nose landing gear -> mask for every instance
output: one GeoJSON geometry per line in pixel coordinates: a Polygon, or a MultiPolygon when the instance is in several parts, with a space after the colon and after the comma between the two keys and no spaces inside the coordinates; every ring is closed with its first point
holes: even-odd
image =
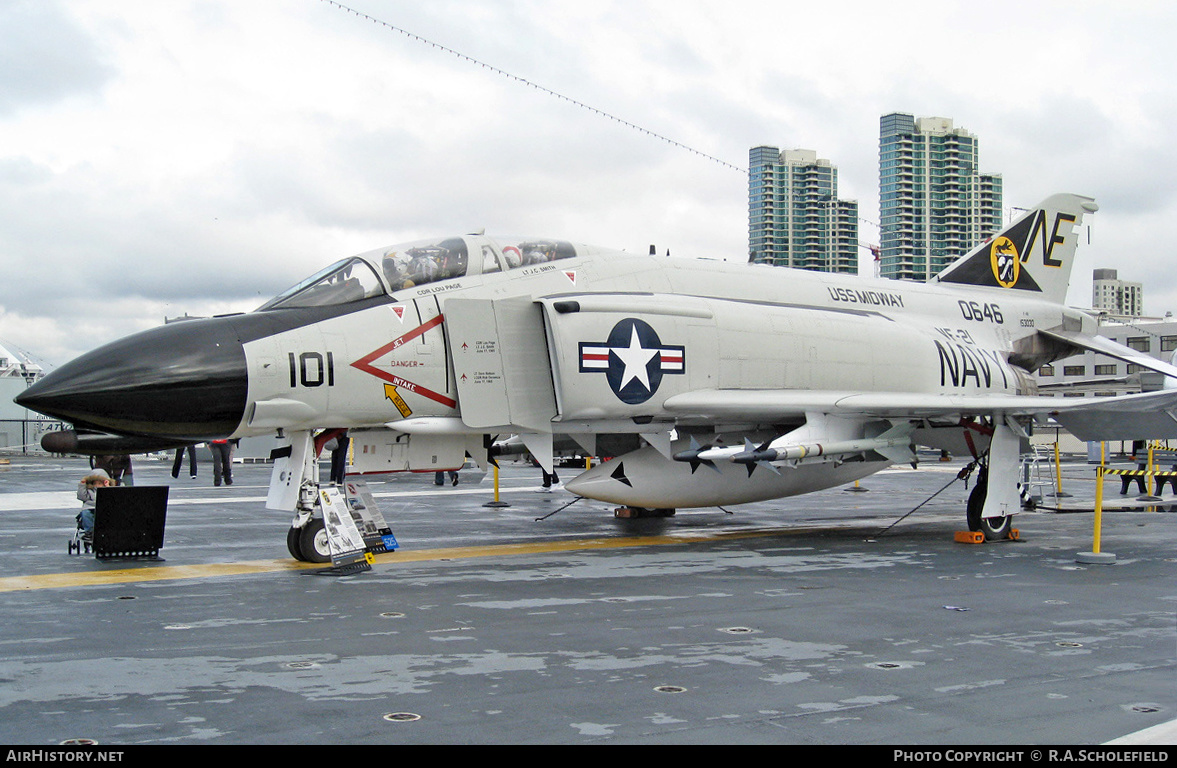
{"type": "Polygon", "coordinates": [[[986,540],[1009,539],[1012,528],[1013,515],[1005,515],[994,517],[983,517],[982,513],[988,493],[989,474],[987,466],[981,466],[978,473],[977,482],[968,499],[966,509],[966,520],[970,531],[983,533],[986,540]]]}
{"type": "Polygon", "coordinates": [[[320,517],[311,517],[300,527],[291,527],[287,536],[287,546],[290,553],[295,559],[303,562],[320,563],[326,563],[331,561],[329,542],[324,520],[320,517]]]}

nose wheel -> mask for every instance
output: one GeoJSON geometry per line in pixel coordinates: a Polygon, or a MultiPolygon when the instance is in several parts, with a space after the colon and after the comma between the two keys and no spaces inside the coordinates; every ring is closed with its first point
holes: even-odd
{"type": "Polygon", "coordinates": [[[966,507],[966,518],[969,531],[982,532],[987,540],[996,540],[1009,538],[1012,527],[1013,517],[1009,515],[997,517],[982,517],[982,513],[986,500],[989,480],[987,467],[980,467],[977,484],[970,494],[966,507]]]}
{"type": "Polygon", "coordinates": [[[289,552],[295,559],[303,562],[320,563],[326,563],[331,561],[329,542],[324,520],[320,518],[311,518],[302,528],[293,527],[288,531],[287,544],[289,552]]]}

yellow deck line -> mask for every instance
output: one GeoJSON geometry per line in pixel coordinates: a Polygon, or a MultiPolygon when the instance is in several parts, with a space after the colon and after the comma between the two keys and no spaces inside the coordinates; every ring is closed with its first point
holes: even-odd
{"type": "MultiPolygon", "coordinates": [[[[304,563],[284,559],[198,565],[176,566],[144,564],[135,568],[21,576],[0,578],[0,593],[32,590],[86,587],[173,580],[209,578],[328,568],[327,564],[304,563]]],[[[771,536],[792,533],[810,532],[818,529],[770,528],[735,532],[670,536],[623,537],[429,549],[416,551],[400,550],[375,556],[376,565],[384,565],[488,557],[677,544],[681,545],[771,536]]]]}

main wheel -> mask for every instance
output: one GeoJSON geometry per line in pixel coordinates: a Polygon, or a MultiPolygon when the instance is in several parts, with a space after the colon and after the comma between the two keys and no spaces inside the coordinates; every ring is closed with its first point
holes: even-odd
{"type": "Polygon", "coordinates": [[[979,472],[977,484],[970,494],[966,508],[966,517],[969,530],[974,532],[979,531],[983,533],[986,539],[995,540],[1008,538],[1012,527],[1012,516],[1006,516],[986,518],[981,516],[987,495],[987,488],[988,480],[987,469],[983,468],[979,472]]]}
{"type": "Polygon", "coordinates": [[[316,563],[325,563],[331,560],[328,536],[323,519],[319,518],[313,518],[300,530],[299,543],[299,549],[304,561],[316,563]]]}

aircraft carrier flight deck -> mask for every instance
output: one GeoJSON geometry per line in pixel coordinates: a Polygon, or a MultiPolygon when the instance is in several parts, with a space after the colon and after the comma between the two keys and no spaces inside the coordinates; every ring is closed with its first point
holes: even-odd
{"type": "Polygon", "coordinates": [[[491,507],[493,478],[463,471],[457,485],[434,486],[432,474],[384,476],[368,482],[400,548],[377,556],[370,570],[343,576],[290,558],[285,543],[291,515],[264,509],[269,465],[237,464],[232,486],[213,487],[207,463],[195,479],[170,477],[170,459],[135,459],[134,484],[170,486],[162,560],[103,561],[66,552],[80,505],[73,492],[88,467],[84,459],[16,456],[0,466],[1,510],[0,743],[49,746],[76,740],[104,744],[750,744],[985,745],[1173,743],[1177,704],[1177,501],[1138,503],[1109,479],[1099,552],[1114,559],[1092,565],[1076,558],[1093,550],[1094,469],[1079,462],[1063,464],[1063,495],[1017,517],[1018,541],[960,543],[968,487],[953,480],[963,461],[892,468],[851,487],[725,509],[680,510],[674,517],[623,519],[604,503],[539,491],[540,469],[504,461],[500,479],[501,508],[491,507]]]}

